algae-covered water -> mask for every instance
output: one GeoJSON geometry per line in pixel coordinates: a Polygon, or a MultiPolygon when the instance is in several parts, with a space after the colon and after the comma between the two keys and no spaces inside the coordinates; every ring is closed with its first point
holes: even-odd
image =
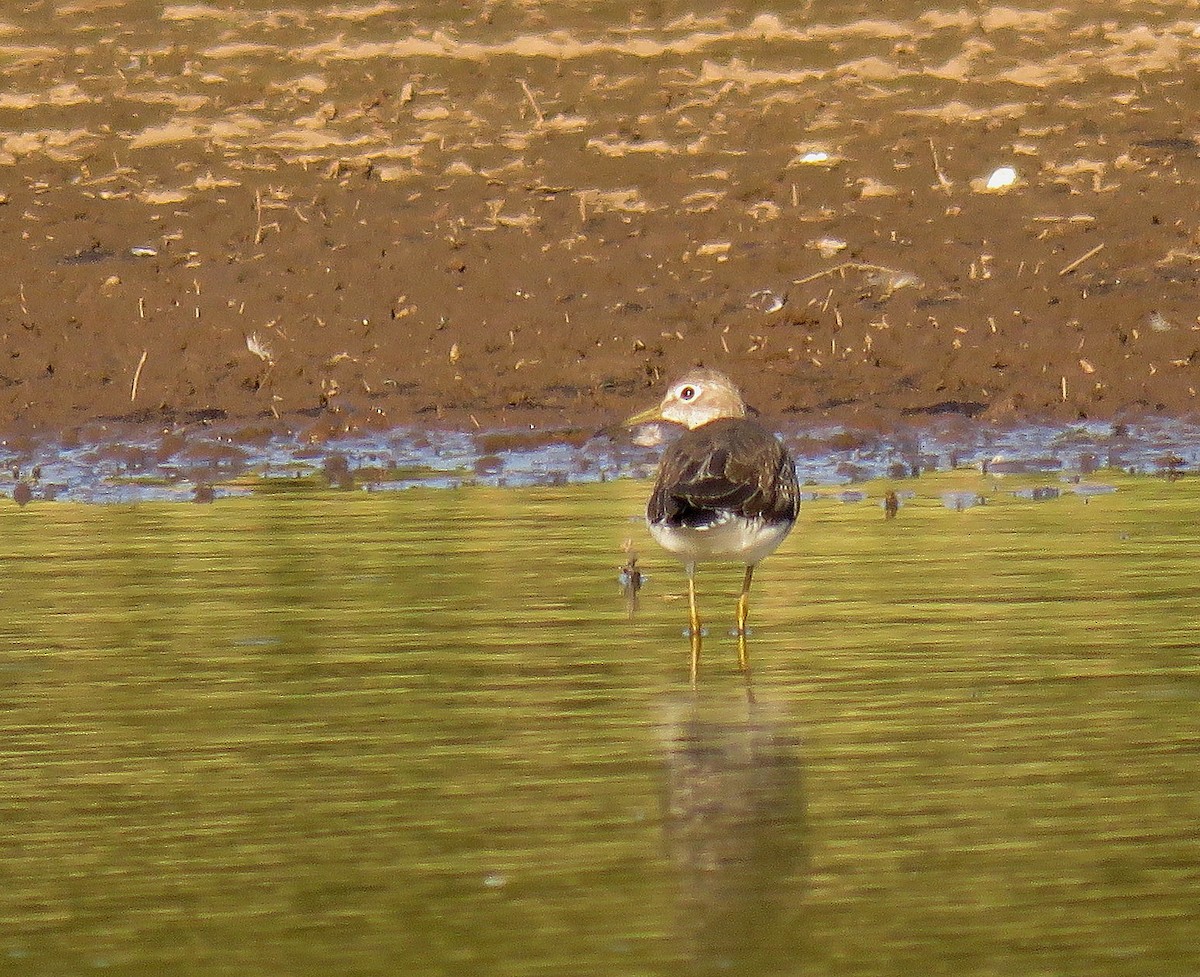
{"type": "Polygon", "coordinates": [[[637,515],[647,486],[629,481],[557,488],[258,494],[204,505],[3,504],[4,578],[0,602],[0,973],[675,974],[1187,974],[1200,967],[1200,743],[1196,481],[1100,476],[1114,491],[1012,494],[1020,485],[944,476],[914,480],[896,519],[884,519],[881,487],[806,501],[796,533],[759,571],[751,612],[751,678],[739,674],[731,625],[740,568],[703,568],[698,582],[708,635],[697,690],[689,688],[682,572],[653,548],[637,515]],[[617,580],[629,538],[648,577],[632,617],[617,580]]]}

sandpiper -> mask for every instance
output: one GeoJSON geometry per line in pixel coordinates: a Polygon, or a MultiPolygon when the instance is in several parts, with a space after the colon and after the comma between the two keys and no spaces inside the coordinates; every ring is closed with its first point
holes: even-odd
{"type": "Polygon", "coordinates": [[[627,419],[627,427],[652,421],[674,422],[688,429],[665,451],[645,513],[650,532],[657,542],[683,562],[688,582],[692,682],[696,681],[701,643],[701,626],[696,602],[695,571],[697,562],[736,560],[746,565],[736,612],[740,667],[747,668],[745,636],[751,583],[755,566],[778,547],[791,530],[798,515],[799,491],[793,460],[777,437],[746,417],[747,407],[738,389],[728,377],[714,370],[696,369],[673,383],[660,403],[627,419]]]}

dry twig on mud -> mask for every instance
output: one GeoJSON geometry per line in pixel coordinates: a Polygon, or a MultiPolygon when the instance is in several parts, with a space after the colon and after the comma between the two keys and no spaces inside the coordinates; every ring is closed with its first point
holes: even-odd
{"type": "Polygon", "coordinates": [[[540,128],[545,122],[545,117],[536,100],[528,84],[524,79],[520,79],[519,82],[537,118],[537,124],[540,128]]]}
{"type": "Polygon", "coordinates": [[[882,285],[884,289],[884,296],[889,297],[895,292],[904,287],[920,287],[923,283],[919,277],[909,272],[905,272],[874,264],[848,261],[792,282],[793,285],[802,286],[818,279],[847,271],[865,272],[870,276],[868,280],[872,285],[882,285]]]}
{"type": "Polygon", "coordinates": [[[135,370],[132,382],[130,399],[132,404],[136,399],[141,372],[147,359],[148,354],[148,350],[143,350],[139,361],[135,370]]]}
{"type": "Polygon", "coordinates": [[[1058,273],[1060,277],[1069,274],[1074,271],[1086,261],[1097,254],[1104,249],[1105,244],[1102,242],[1087,252],[1063,267],[1058,273]]]}

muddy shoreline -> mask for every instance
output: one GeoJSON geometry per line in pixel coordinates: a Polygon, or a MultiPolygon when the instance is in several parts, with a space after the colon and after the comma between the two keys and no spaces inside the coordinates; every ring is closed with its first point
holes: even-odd
{"type": "Polygon", "coordinates": [[[283,432],[310,442],[417,426],[464,430],[594,431],[654,397],[668,377],[701,363],[737,377],[758,409],[783,426],[840,424],[870,432],[952,414],[995,425],[1194,417],[1200,358],[1196,292],[1200,270],[1200,148],[1178,105],[1200,35],[1182,4],[1123,8],[1102,21],[1062,8],[949,13],[900,5],[754,15],[696,6],[580,13],[568,5],[486,6],[457,18],[385,4],[275,12],[102,0],[57,5],[33,3],[0,22],[10,93],[0,100],[0,244],[9,266],[1,296],[0,434],[20,438],[91,438],[111,419],[157,431],[218,424],[249,443],[283,432]],[[1013,183],[989,190],[988,178],[1007,165],[1013,183]]]}

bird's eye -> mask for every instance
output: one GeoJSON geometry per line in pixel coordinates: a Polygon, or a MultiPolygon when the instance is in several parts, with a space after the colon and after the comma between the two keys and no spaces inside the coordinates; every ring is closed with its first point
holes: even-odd
{"type": "Polygon", "coordinates": [[[691,386],[686,386],[680,390],[679,395],[680,399],[684,401],[689,401],[695,397],[696,393],[695,389],[691,386]]]}

